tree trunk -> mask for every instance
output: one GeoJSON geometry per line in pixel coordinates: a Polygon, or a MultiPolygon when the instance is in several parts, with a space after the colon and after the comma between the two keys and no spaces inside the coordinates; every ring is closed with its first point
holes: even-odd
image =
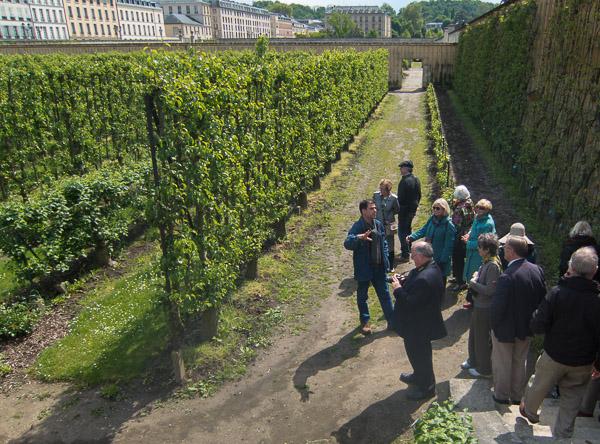
{"type": "Polygon", "coordinates": [[[297,199],[297,203],[301,208],[302,209],[306,209],[308,206],[308,202],[307,193],[303,191],[301,192],[300,192],[297,199]]]}
{"type": "Polygon", "coordinates": [[[275,236],[277,240],[281,240],[281,239],[285,238],[286,234],[285,218],[281,218],[280,220],[275,223],[273,227],[275,232],[275,236]]]}
{"type": "Polygon", "coordinates": [[[246,264],[245,277],[248,279],[256,279],[258,274],[258,258],[255,258],[251,260],[246,264]]]}
{"type": "Polygon", "coordinates": [[[219,313],[217,308],[212,307],[203,311],[200,318],[200,324],[198,330],[199,336],[199,340],[203,342],[211,340],[216,335],[218,331],[218,327],[219,313]]]}

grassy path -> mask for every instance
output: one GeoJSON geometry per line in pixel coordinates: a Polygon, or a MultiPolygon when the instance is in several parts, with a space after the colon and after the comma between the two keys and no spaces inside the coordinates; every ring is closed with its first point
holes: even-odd
{"type": "MultiPolygon", "coordinates": [[[[428,404],[408,401],[404,398],[405,385],[398,381],[398,373],[409,368],[401,339],[384,331],[385,322],[380,322],[374,335],[366,339],[355,333],[358,320],[354,299],[355,291],[350,252],[343,249],[342,242],[350,225],[358,218],[358,201],[371,196],[381,178],[388,177],[397,185],[400,159],[411,158],[427,190],[424,118],[424,93],[419,90],[421,71],[416,69],[406,81],[402,91],[389,94],[376,115],[351,148],[323,181],[321,190],[310,195],[310,210],[288,222],[288,240],[259,260],[259,279],[244,284],[235,295],[233,302],[223,313],[223,330],[216,343],[189,350],[186,358],[192,367],[205,368],[219,361],[223,352],[234,352],[234,360],[217,372],[219,381],[238,378],[207,399],[173,399],[170,389],[138,384],[110,402],[94,390],[71,392],[63,386],[49,385],[37,389],[37,395],[13,399],[0,399],[0,408],[8,410],[13,423],[0,430],[0,437],[19,437],[26,442],[45,442],[49,440],[113,440],[117,442],[308,442],[403,442],[411,436],[409,426],[428,404]],[[244,362],[257,352],[251,345],[264,345],[269,340],[274,344],[265,352],[260,354],[245,376],[239,378],[246,370],[244,362]],[[268,332],[284,319],[288,321],[270,338],[268,332]],[[241,348],[235,335],[247,335],[249,341],[241,348]],[[259,314],[258,321],[251,321],[249,314],[253,309],[259,314]]],[[[448,379],[455,375],[465,349],[466,315],[448,299],[444,313],[450,335],[435,345],[434,357],[439,393],[444,396],[448,379]]],[[[381,314],[375,295],[370,298],[373,320],[381,314]]],[[[215,387],[200,383],[191,388],[197,391],[211,393],[215,387]]],[[[428,214],[429,202],[424,202],[425,211],[418,212],[416,224],[424,221],[428,214]]]]}

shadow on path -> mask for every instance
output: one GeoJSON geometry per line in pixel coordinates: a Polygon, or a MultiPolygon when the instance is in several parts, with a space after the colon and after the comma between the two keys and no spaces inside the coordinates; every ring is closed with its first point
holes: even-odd
{"type": "Polygon", "coordinates": [[[345,335],[335,344],[321,350],[307,359],[297,368],[293,377],[293,384],[296,390],[300,393],[302,402],[308,401],[311,393],[307,382],[309,378],[315,375],[319,372],[340,366],[345,361],[358,355],[360,348],[371,343],[376,339],[391,335],[396,335],[396,333],[387,331],[379,331],[365,337],[361,336],[357,329],[354,329],[345,335]]]}
{"type": "Polygon", "coordinates": [[[357,284],[355,278],[347,277],[342,280],[339,285],[340,290],[337,295],[341,297],[350,297],[355,293],[357,288],[357,284]]]}
{"type": "MultiPolygon", "coordinates": [[[[343,425],[336,431],[332,433],[337,443],[344,444],[375,443],[381,444],[392,443],[401,435],[406,432],[414,421],[411,416],[422,404],[431,402],[430,400],[412,401],[406,399],[406,388],[396,392],[387,398],[369,406],[358,415],[343,425]]],[[[438,387],[444,383],[436,385],[437,392],[444,391],[442,387],[438,387]]]]}

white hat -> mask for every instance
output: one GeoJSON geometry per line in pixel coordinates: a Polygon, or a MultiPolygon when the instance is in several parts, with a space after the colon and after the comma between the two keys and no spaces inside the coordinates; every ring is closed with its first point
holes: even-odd
{"type": "Polygon", "coordinates": [[[509,233],[508,233],[500,239],[498,243],[505,244],[509,236],[518,237],[524,238],[529,245],[535,245],[526,235],[525,228],[522,223],[517,222],[511,225],[509,233]]]}
{"type": "Polygon", "coordinates": [[[463,185],[460,185],[455,188],[453,196],[457,199],[461,200],[465,200],[469,198],[470,197],[470,193],[467,188],[467,187],[463,185]]]}

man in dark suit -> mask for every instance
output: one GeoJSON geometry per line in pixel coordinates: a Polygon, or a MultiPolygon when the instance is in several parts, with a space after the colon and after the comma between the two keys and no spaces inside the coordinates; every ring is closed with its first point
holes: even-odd
{"type": "Polygon", "coordinates": [[[421,189],[419,179],[413,175],[413,162],[410,160],[405,160],[399,164],[402,177],[399,183],[397,197],[399,205],[398,222],[398,235],[401,247],[401,255],[400,262],[409,262],[409,246],[406,237],[412,233],[412,222],[419,204],[421,197],[421,189]]]}
{"type": "Polygon", "coordinates": [[[522,237],[510,235],[505,244],[505,257],[508,262],[506,270],[498,279],[495,293],[492,299],[491,313],[492,341],[492,365],[494,384],[494,399],[497,403],[506,404],[519,404],[526,384],[526,360],[532,335],[529,324],[533,313],[547,294],[543,271],[540,267],[527,261],[528,249],[527,241],[522,237]]]}
{"type": "Polygon", "coordinates": [[[441,305],[444,294],[444,285],[442,272],[433,259],[433,250],[431,244],[423,241],[412,243],[411,255],[416,267],[409,274],[403,284],[394,276],[392,280],[396,301],[394,309],[395,328],[398,334],[403,337],[407,356],[414,370],[413,374],[403,373],[399,378],[410,386],[407,395],[407,399],[416,400],[429,398],[435,395],[435,378],[433,370],[431,341],[442,338],[447,335],[441,312],[441,305]]]}

